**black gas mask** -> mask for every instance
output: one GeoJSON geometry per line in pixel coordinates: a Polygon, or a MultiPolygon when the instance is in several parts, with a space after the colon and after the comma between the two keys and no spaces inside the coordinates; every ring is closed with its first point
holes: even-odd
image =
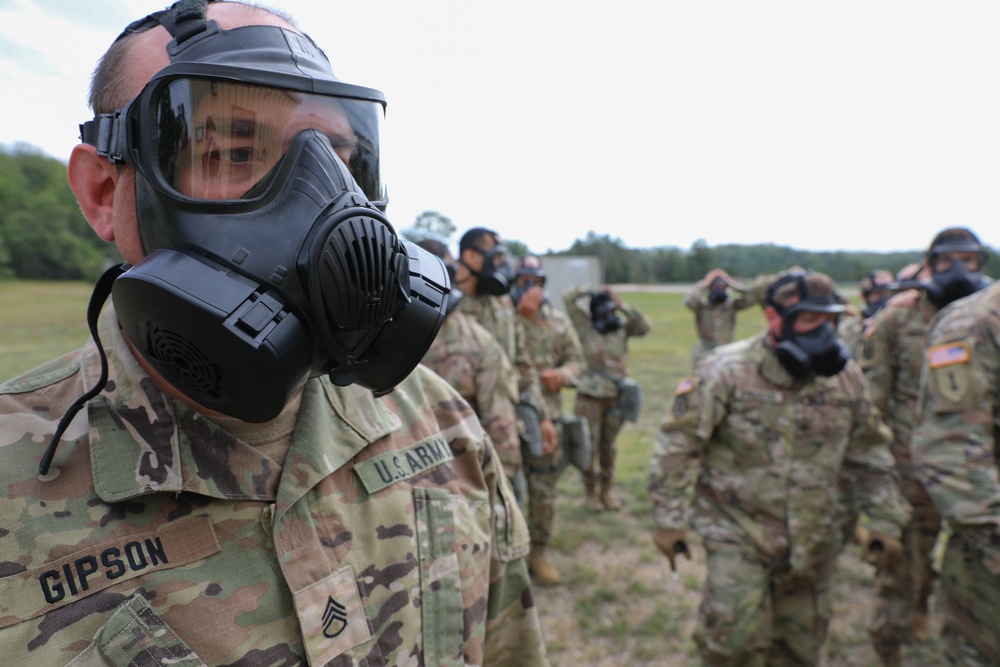
{"type": "Polygon", "coordinates": [[[477,271],[466,263],[462,262],[471,273],[477,277],[476,293],[482,295],[503,296],[511,291],[515,278],[515,270],[506,247],[498,243],[486,251],[474,246],[469,247],[483,257],[482,268],[477,271]]]}
{"type": "Polygon", "coordinates": [[[714,286],[710,288],[708,295],[708,300],[711,305],[720,305],[726,302],[728,298],[728,293],[725,285],[720,288],[714,286]]]}
{"type": "Polygon", "coordinates": [[[933,247],[928,256],[928,263],[932,270],[931,278],[921,284],[928,298],[939,309],[959,299],[970,295],[989,284],[989,280],[982,275],[981,270],[987,256],[980,245],[971,241],[946,241],[933,247]],[[976,252],[979,256],[979,270],[971,271],[958,259],[953,259],[949,268],[943,271],[934,270],[938,255],[949,252],[976,252]]]}
{"type": "Polygon", "coordinates": [[[128,164],[136,170],[136,206],[144,260],[118,268],[110,290],[122,330],[141,355],[177,389],[204,407],[251,423],[272,420],[309,378],[327,374],[336,385],[358,384],[382,396],[417,366],[443,321],[451,284],[441,259],[399,238],[383,212],[385,201],[379,170],[379,129],[385,101],[380,92],[342,83],[333,75],[326,57],[306,36],[274,26],[247,26],[226,31],[205,18],[205,3],[189,2],[154,16],[176,38],[166,47],[171,61],[123,109],[80,125],[83,140],[112,162],[128,164]]]}
{"type": "Polygon", "coordinates": [[[804,379],[814,375],[830,377],[838,374],[843,370],[851,356],[849,348],[838,336],[835,326],[828,322],[806,333],[796,332],[794,325],[799,314],[803,312],[842,313],[846,308],[835,300],[832,292],[828,295],[810,293],[807,286],[807,273],[796,272],[785,276],[774,283],[768,291],[767,304],[773,306],[782,319],[781,337],[775,348],[775,353],[782,366],[795,378],[804,379]],[[773,298],[778,289],[793,281],[800,297],[798,302],[788,307],[781,306],[773,298]]]}
{"type": "Polygon", "coordinates": [[[616,313],[616,306],[613,297],[606,292],[601,291],[597,291],[592,293],[590,301],[590,307],[591,317],[593,325],[598,332],[603,335],[615,332],[621,328],[622,324],[622,320],[616,313]]]}

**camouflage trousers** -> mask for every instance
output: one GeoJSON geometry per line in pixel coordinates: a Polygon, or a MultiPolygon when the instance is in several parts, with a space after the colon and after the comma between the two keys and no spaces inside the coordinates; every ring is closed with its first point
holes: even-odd
{"type": "Polygon", "coordinates": [[[903,561],[896,570],[876,574],[878,600],[872,625],[869,629],[876,652],[882,655],[889,655],[898,650],[901,644],[912,642],[912,631],[911,618],[914,613],[928,613],[928,601],[933,589],[936,574],[933,567],[932,554],[940,528],[940,516],[931,499],[921,484],[915,480],[902,478],[901,491],[913,508],[910,521],[904,526],[902,540],[904,549],[903,561]]]}
{"type": "Polygon", "coordinates": [[[781,570],[763,562],[751,548],[736,544],[705,541],[707,569],[698,621],[693,638],[699,649],[703,664],[715,667],[776,667],[817,665],[827,635],[832,609],[835,554],[809,573],[781,570]]]}
{"type": "Polygon", "coordinates": [[[531,542],[547,544],[551,541],[554,530],[554,519],[556,499],[556,488],[563,471],[563,453],[558,446],[552,454],[536,458],[525,457],[524,462],[527,475],[528,498],[527,519],[531,542]]]}
{"type": "Polygon", "coordinates": [[[949,665],[959,665],[965,667],[980,667],[1000,665],[1000,607],[1000,554],[993,552],[992,557],[987,556],[988,540],[967,530],[950,535],[940,574],[940,593],[945,615],[942,637],[945,644],[945,655],[949,665]]]}
{"type": "Polygon", "coordinates": [[[614,475],[614,467],[617,450],[616,439],[623,423],[622,418],[617,406],[617,398],[597,398],[577,393],[574,409],[575,414],[587,420],[591,441],[591,450],[593,454],[589,470],[584,475],[584,481],[589,486],[593,486],[598,479],[604,483],[610,483],[614,475]],[[601,468],[598,473],[596,463],[601,468]]]}

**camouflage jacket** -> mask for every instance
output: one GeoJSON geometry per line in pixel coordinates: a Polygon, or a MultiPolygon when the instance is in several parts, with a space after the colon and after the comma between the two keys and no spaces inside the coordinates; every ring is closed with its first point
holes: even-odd
{"type": "MultiPolygon", "coordinates": [[[[520,317],[525,332],[528,351],[536,368],[540,371],[551,369],[557,370],[562,380],[563,386],[575,387],[581,371],[585,364],[581,343],[567,315],[545,301],[535,318],[520,317]]],[[[552,418],[560,417],[563,413],[560,390],[551,392],[542,387],[543,393],[552,418]]]]}
{"type": "Polygon", "coordinates": [[[508,478],[512,478],[521,469],[521,454],[517,420],[514,407],[518,399],[516,372],[500,345],[493,335],[467,314],[456,310],[449,314],[421,362],[440,375],[468,401],[479,417],[481,423],[493,442],[508,478]]]}
{"type": "Polygon", "coordinates": [[[110,360],[110,383],[69,426],[46,480],[37,475],[40,456],[67,406],[95,383],[101,365],[94,343],[2,385],[0,392],[0,654],[8,665],[123,665],[148,664],[333,665],[547,664],[523,557],[528,547],[526,527],[487,438],[469,406],[439,377],[421,367],[380,400],[358,387],[337,388],[324,378],[307,382],[284,467],[158,390],[130,355],[109,307],[99,323],[110,360]]]}
{"type": "Polygon", "coordinates": [[[708,345],[716,346],[733,342],[737,312],[753,306],[756,302],[752,295],[743,294],[733,299],[728,299],[720,304],[712,304],[701,297],[707,290],[696,287],[688,293],[683,302],[685,306],[694,312],[696,328],[700,341],[708,345]]]}
{"type": "Polygon", "coordinates": [[[873,399],[893,433],[892,451],[901,475],[909,479],[915,479],[915,473],[912,469],[909,447],[911,431],[914,424],[919,383],[924,353],[924,339],[928,323],[938,310],[921,292],[915,302],[891,301],[872,318],[866,322],[863,335],[857,349],[857,358],[869,382],[873,399]]]}
{"type": "Polygon", "coordinates": [[[991,571],[1000,575],[1000,449],[997,445],[1000,422],[998,404],[1000,388],[1000,282],[995,282],[982,290],[943,309],[928,327],[925,363],[920,383],[917,422],[912,434],[911,451],[918,474],[941,514],[955,530],[977,528],[991,538],[984,545],[992,554],[991,571]]]}
{"type": "Polygon", "coordinates": [[[458,309],[472,317],[496,337],[518,373],[518,389],[521,400],[525,400],[538,408],[542,415],[547,416],[538,376],[526,348],[523,329],[510,296],[506,295],[499,297],[488,295],[464,295],[459,304],[458,309]]]}
{"type": "Polygon", "coordinates": [[[898,536],[910,510],[895,484],[893,462],[886,445],[891,434],[870,406],[870,396],[860,368],[853,361],[838,375],[797,381],[785,371],[762,335],[718,348],[696,368],[695,377],[683,379],[675,393],[672,411],[660,428],[651,462],[649,488],[658,527],[685,530],[690,523],[703,539],[752,545],[766,561],[804,571],[835,553],[842,538],[838,479],[846,478],[851,493],[871,518],[870,530],[898,536]]]}
{"type": "Polygon", "coordinates": [[[629,337],[646,335],[651,327],[649,321],[640,310],[623,303],[623,309],[626,315],[622,328],[607,334],[601,334],[593,327],[589,307],[589,296],[593,290],[578,286],[569,288],[563,295],[564,305],[581,341],[587,366],[577,383],[578,393],[596,398],[617,398],[618,387],[615,381],[627,377],[627,341],[629,337]]]}

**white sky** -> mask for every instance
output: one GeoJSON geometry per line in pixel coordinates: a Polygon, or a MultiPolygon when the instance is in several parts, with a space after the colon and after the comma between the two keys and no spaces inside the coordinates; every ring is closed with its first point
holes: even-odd
{"type": "MultiPolygon", "coordinates": [[[[451,218],[460,230],[487,225],[539,252],[563,250],[590,231],[619,238],[629,247],[689,246],[699,238],[711,244],[771,242],[806,249],[921,250],[943,226],[967,225],[991,246],[1000,247],[1000,2],[746,0],[508,0],[492,3],[469,0],[274,0],[271,4],[292,14],[325,50],[341,80],[383,90],[389,102],[385,146],[390,197],[389,218],[398,229],[409,227],[420,212],[433,209],[451,218]]],[[[77,140],[77,124],[91,117],[85,103],[90,70],[126,23],[169,4],[168,0],[0,0],[0,143],[27,142],[64,161],[77,140]]]]}

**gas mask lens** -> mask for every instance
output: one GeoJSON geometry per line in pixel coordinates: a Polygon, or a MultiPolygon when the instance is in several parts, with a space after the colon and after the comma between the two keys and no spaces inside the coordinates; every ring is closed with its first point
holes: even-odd
{"type": "Polygon", "coordinates": [[[370,201],[379,202],[385,199],[380,171],[379,146],[383,108],[379,102],[309,93],[262,85],[196,78],[176,78],[155,89],[151,103],[155,111],[153,142],[161,183],[178,195],[195,200],[229,201],[253,198],[253,191],[283,158],[296,134],[313,128],[324,135],[370,201]]]}

